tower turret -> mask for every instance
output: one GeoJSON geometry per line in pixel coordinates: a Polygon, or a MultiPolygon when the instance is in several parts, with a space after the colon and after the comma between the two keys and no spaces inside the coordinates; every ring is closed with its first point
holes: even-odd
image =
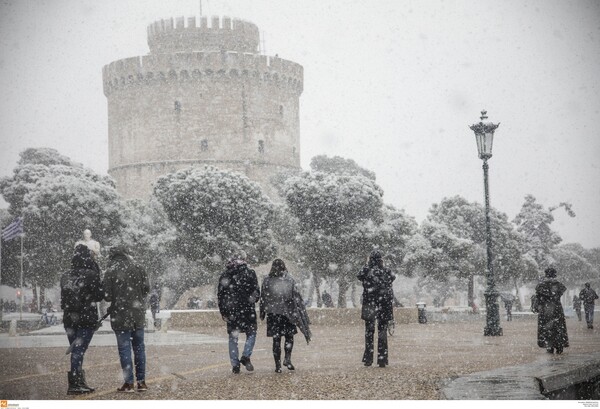
{"type": "Polygon", "coordinates": [[[303,89],[303,67],[297,63],[279,58],[262,55],[257,52],[259,39],[258,28],[252,23],[234,19],[213,17],[210,21],[203,17],[160,20],[148,26],[149,55],[115,61],[103,67],[103,85],[108,104],[109,173],[115,178],[119,192],[126,198],[148,198],[157,177],[190,165],[211,164],[224,169],[240,171],[261,184],[267,193],[275,196],[268,179],[281,169],[300,168],[299,98],[303,89]]]}
{"type": "Polygon", "coordinates": [[[257,53],[259,42],[259,30],[255,24],[237,19],[213,17],[210,21],[205,17],[201,17],[197,25],[196,17],[187,18],[179,17],[180,18],[156,21],[148,26],[148,45],[152,54],[156,54],[203,51],[231,51],[253,53],[257,53]]]}

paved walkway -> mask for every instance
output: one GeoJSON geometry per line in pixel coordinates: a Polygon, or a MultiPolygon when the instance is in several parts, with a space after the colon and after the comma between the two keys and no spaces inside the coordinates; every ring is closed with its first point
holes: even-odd
{"type": "MultiPolygon", "coordinates": [[[[150,389],[147,393],[119,394],[115,390],[123,382],[113,335],[100,333],[95,336],[84,363],[89,383],[97,388],[96,392],[75,399],[318,399],[393,399],[397,400],[444,399],[442,391],[451,379],[457,379],[480,372],[519,366],[549,366],[579,360],[586,354],[600,352],[600,330],[586,330],[585,323],[567,319],[571,347],[562,355],[550,355],[536,345],[536,320],[502,321],[504,337],[483,337],[484,316],[480,321],[398,325],[394,336],[389,338],[390,366],[385,368],[365,367],[360,363],[364,342],[362,326],[313,326],[314,340],[308,346],[300,335],[296,337],[293,358],[296,370],[275,374],[270,339],[266,337],[264,323],[260,323],[258,340],[252,358],[256,371],[233,375],[228,361],[226,328],[209,329],[197,328],[184,332],[147,333],[147,383],[150,389]],[[160,343],[165,334],[171,344],[160,343]],[[112,343],[104,347],[103,335],[112,343]]],[[[69,367],[69,358],[63,354],[68,343],[63,333],[62,345],[48,346],[55,335],[34,335],[18,337],[24,343],[26,338],[37,339],[46,347],[13,347],[0,349],[0,390],[4,399],[66,399],[66,373],[69,367]]]]}

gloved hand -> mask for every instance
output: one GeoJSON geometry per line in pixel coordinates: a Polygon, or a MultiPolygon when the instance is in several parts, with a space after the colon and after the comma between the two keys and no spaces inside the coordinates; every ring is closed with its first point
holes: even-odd
{"type": "Polygon", "coordinates": [[[264,311],[261,311],[260,313],[260,317],[261,321],[264,321],[266,315],[264,311]]]}

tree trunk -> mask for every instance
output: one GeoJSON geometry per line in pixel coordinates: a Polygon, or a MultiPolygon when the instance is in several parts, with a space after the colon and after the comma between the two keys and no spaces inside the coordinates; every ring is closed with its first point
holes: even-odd
{"type": "Polygon", "coordinates": [[[41,309],[45,304],[46,302],[45,291],[44,287],[40,286],[39,293],[39,298],[40,302],[39,303],[41,309]]]}
{"type": "Polygon", "coordinates": [[[306,293],[307,294],[306,301],[308,306],[311,306],[312,304],[313,299],[313,295],[315,287],[314,280],[313,281],[314,274],[311,273],[310,281],[309,284],[308,289],[306,293]]]}
{"type": "Polygon", "coordinates": [[[351,288],[351,299],[353,307],[357,309],[358,305],[356,301],[356,282],[353,282],[351,288]]]}
{"type": "Polygon", "coordinates": [[[338,281],[339,292],[338,295],[338,308],[346,308],[347,306],[346,294],[349,287],[349,284],[346,279],[342,278],[338,281]]]}
{"type": "Polygon", "coordinates": [[[472,308],[474,301],[474,276],[472,273],[469,277],[468,282],[468,306],[472,308]]]}
{"type": "Polygon", "coordinates": [[[516,291],[516,299],[515,303],[516,311],[522,312],[523,310],[518,283],[516,277],[514,277],[513,280],[516,291]]]}
{"type": "Polygon", "coordinates": [[[32,286],[33,297],[31,305],[32,306],[31,311],[32,313],[40,311],[39,310],[38,298],[37,293],[37,286],[34,282],[32,286]]]}
{"type": "Polygon", "coordinates": [[[323,302],[321,296],[319,287],[320,281],[317,275],[313,273],[313,279],[314,285],[317,301],[317,307],[320,308],[322,307],[323,302]]]}
{"type": "Polygon", "coordinates": [[[181,287],[177,287],[179,288],[174,289],[175,291],[173,296],[169,302],[166,306],[167,311],[168,310],[173,309],[173,308],[177,303],[182,295],[184,294],[187,289],[188,288],[181,287]]]}

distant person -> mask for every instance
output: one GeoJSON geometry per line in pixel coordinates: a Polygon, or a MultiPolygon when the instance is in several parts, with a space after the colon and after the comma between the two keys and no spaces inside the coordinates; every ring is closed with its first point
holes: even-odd
{"type": "Polygon", "coordinates": [[[155,284],[150,294],[149,301],[151,312],[155,327],[157,326],[156,321],[156,314],[160,312],[160,299],[161,297],[160,292],[160,288],[158,284],[155,284]]]}
{"type": "Polygon", "coordinates": [[[560,300],[561,297],[566,290],[566,287],[556,279],[557,273],[554,268],[547,268],[545,271],[545,278],[536,286],[535,295],[537,299],[538,325],[538,346],[546,349],[548,353],[553,353],[562,354],[564,348],[569,346],[567,330],[563,307],[560,300]]]}
{"type": "Polygon", "coordinates": [[[362,360],[365,366],[371,366],[373,362],[374,348],[374,339],[375,325],[377,322],[378,336],[377,361],[379,367],[385,367],[388,363],[388,354],[387,335],[388,323],[393,320],[393,293],[392,284],[396,277],[389,268],[384,267],[383,257],[380,251],[374,250],[370,255],[367,263],[357,277],[362,282],[363,288],[362,308],[361,317],[365,322],[365,349],[362,360]]]}
{"type": "Polygon", "coordinates": [[[145,382],[146,368],[146,360],[144,334],[145,321],[145,301],[150,289],[147,273],[142,267],[134,263],[125,247],[115,246],[110,249],[108,265],[104,281],[105,300],[111,303],[111,326],[116,336],[121,367],[123,371],[124,384],[116,391],[126,393],[135,392],[132,356],[133,351],[135,366],[135,376],[137,383],[137,392],[144,392],[148,390],[145,382]]]}
{"type": "Polygon", "coordinates": [[[582,321],[582,313],[581,308],[582,304],[581,299],[577,296],[579,295],[574,295],[573,298],[573,308],[576,313],[577,317],[578,317],[578,321],[582,321]]]}
{"type": "Polygon", "coordinates": [[[324,291],[322,295],[322,300],[325,307],[329,308],[333,308],[334,306],[332,298],[330,294],[326,291],[324,291]]]}
{"type": "Polygon", "coordinates": [[[507,317],[507,321],[512,321],[512,308],[513,302],[512,298],[506,298],[504,301],[507,317]]]}
{"type": "Polygon", "coordinates": [[[104,295],[101,283],[99,267],[92,258],[91,251],[84,245],[77,245],[71,261],[71,269],[63,274],[60,281],[61,295],[61,307],[64,312],[63,317],[63,322],[69,342],[73,347],[71,351],[71,367],[68,373],[68,386],[67,395],[81,394],[93,392],[95,390],[87,384],[85,373],[82,367],[84,355],[92,338],[99,319],[97,306],[97,302],[101,301],[104,295]]]}
{"type": "Polygon", "coordinates": [[[281,352],[281,340],[285,337],[283,366],[290,370],[296,370],[291,360],[294,343],[294,336],[297,332],[297,324],[305,335],[306,341],[310,342],[310,335],[309,324],[304,302],[296,288],[295,282],[288,272],[283,259],[274,259],[269,275],[262,282],[260,305],[260,316],[261,320],[267,319],[267,337],[273,337],[273,345],[272,349],[275,365],[275,372],[282,373],[281,352]]]}
{"type": "Polygon", "coordinates": [[[582,302],[584,307],[585,317],[588,329],[593,329],[593,321],[595,304],[595,300],[599,298],[597,294],[591,287],[590,282],[585,283],[585,287],[580,292],[579,297],[582,302]]]}
{"type": "Polygon", "coordinates": [[[245,252],[240,252],[229,259],[219,280],[217,296],[219,310],[223,320],[227,323],[227,331],[229,338],[229,355],[233,374],[240,374],[240,363],[249,371],[254,370],[251,358],[256,339],[257,326],[256,305],[260,296],[260,291],[255,271],[249,268],[246,262],[246,256],[245,252]],[[238,340],[240,333],[246,333],[246,340],[241,358],[239,357],[238,340]]]}

